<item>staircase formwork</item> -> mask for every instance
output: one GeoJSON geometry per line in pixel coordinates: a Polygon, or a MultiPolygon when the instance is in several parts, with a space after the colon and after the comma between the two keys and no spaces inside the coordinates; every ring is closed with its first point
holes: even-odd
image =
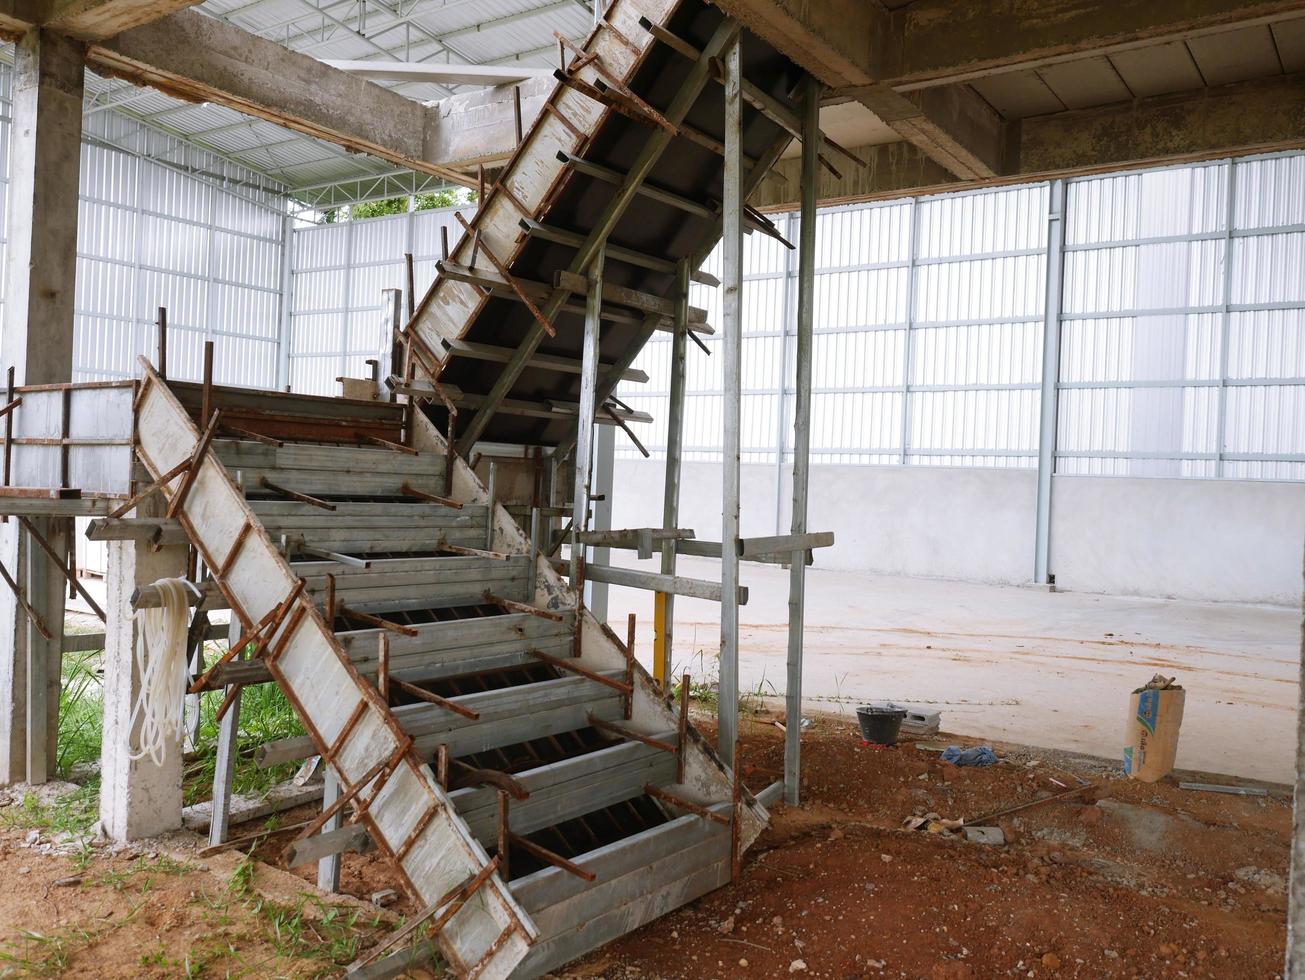
{"type": "MultiPolygon", "coordinates": [[[[245,684],[276,682],[308,734],[263,746],[262,763],[321,757],[338,789],[302,838],[331,841],[342,816],[361,827],[423,909],[391,944],[354,966],[380,975],[434,946],[459,976],[538,976],[729,881],[768,818],[733,769],[733,711],[722,722],[722,760],[688,724],[686,698],[677,704],[580,600],[593,424],[639,421],[612,393],[656,330],[673,331],[680,360],[689,335],[713,329],[688,302],[689,282],[720,285],[698,268],[722,235],[775,228],[742,205],[801,126],[795,101],[816,91],[802,71],[701,0],[616,0],[583,46],[565,46],[557,86],[399,336],[404,356],[393,365],[394,403],[315,398],[171,383],[147,364],[135,405],[135,450],[145,474],[203,563],[205,608],[229,608],[235,625],[229,651],[196,680],[192,690],[226,689],[231,703],[245,684]],[[576,460],[570,582],[478,478],[465,459],[477,445],[537,446],[576,460]]],[[[737,555],[722,552],[728,582],[720,595],[737,620],[737,555]]],[[[725,297],[725,325],[737,352],[738,289],[725,297]]],[[[805,541],[788,542],[798,568],[806,563],[805,541]]]]}

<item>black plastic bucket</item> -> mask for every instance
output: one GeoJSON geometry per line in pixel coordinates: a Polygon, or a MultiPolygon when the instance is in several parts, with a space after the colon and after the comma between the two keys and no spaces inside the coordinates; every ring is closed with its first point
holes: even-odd
{"type": "Polygon", "coordinates": [[[863,738],[868,743],[890,746],[896,745],[901,725],[907,714],[906,709],[891,705],[864,705],[857,708],[857,715],[863,738]]]}

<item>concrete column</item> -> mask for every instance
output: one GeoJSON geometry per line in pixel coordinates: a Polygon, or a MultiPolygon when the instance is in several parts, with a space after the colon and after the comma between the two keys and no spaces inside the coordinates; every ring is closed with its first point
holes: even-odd
{"type": "MultiPolygon", "coordinates": [[[[0,360],[13,367],[18,384],[56,383],[72,380],[73,314],[85,46],[60,35],[37,30],[21,38],[15,47],[8,213],[8,251],[3,328],[0,334],[0,360]]],[[[40,767],[28,774],[28,715],[57,726],[58,643],[53,654],[54,711],[28,704],[28,623],[8,589],[0,587],[0,784],[46,778],[40,767]]],[[[0,561],[22,582],[30,569],[38,589],[50,576],[50,563],[39,550],[29,559],[15,520],[0,526],[0,561]]]]}
{"type": "MultiPolygon", "coordinates": [[[[160,767],[147,757],[131,761],[128,747],[136,745],[137,727],[132,725],[132,709],[141,686],[134,654],[140,630],[129,601],[134,589],[161,579],[185,576],[187,552],[186,545],[168,545],[154,552],[149,545],[128,541],[110,541],[109,546],[106,612],[108,617],[104,658],[104,696],[100,820],[104,834],[112,839],[123,841],[152,836],[181,826],[182,792],[182,752],[181,733],[160,767]]],[[[137,509],[136,516],[162,516],[162,507],[156,494],[137,509]]]]}

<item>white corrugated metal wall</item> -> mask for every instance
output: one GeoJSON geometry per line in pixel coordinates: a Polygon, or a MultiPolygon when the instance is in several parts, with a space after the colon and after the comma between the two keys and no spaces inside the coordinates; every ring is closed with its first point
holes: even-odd
{"type": "MultiPolygon", "coordinates": [[[[1057,470],[1063,473],[1286,479],[1305,478],[1305,235],[1305,157],[1295,153],[1068,181],[1065,227],[1057,470]]],[[[819,219],[812,446],[814,463],[1036,467],[1047,269],[1049,187],[1037,184],[822,210],[819,219]]],[[[386,343],[378,310],[382,289],[402,287],[402,253],[416,254],[418,290],[430,283],[441,225],[452,223],[450,209],[295,230],[290,377],[296,390],[328,393],[338,374],[364,375],[363,361],[386,343]]],[[[745,247],[744,462],[791,462],[796,255],[774,240],[754,233],[745,247]]],[[[719,459],[722,385],[719,360],[689,346],[685,459],[719,459]]],[[[656,454],[664,449],[670,344],[668,334],[657,334],[635,362],[651,376],[648,385],[624,385],[621,398],[657,419],[641,436],[656,454]]],[[[718,291],[694,286],[693,300],[720,324],[718,291]]],[[[777,219],[787,238],[797,241],[797,217],[777,219]]],[[[618,455],[634,457],[634,447],[618,438],[618,455]]],[[[719,273],[719,253],[706,266],[719,273]]]]}
{"type": "MultiPolygon", "coordinates": [[[[137,355],[155,356],[157,307],[166,306],[169,314],[169,374],[194,380],[201,376],[203,341],[215,340],[215,376],[219,382],[270,387],[276,386],[282,304],[281,268],[286,224],[286,199],[281,189],[264,178],[133,120],[107,111],[87,115],[82,147],[75,297],[74,380],[100,380],[138,376],[137,355]]],[[[12,68],[0,65],[0,215],[7,214],[12,68]]],[[[81,568],[103,570],[105,546],[77,536],[81,568]]],[[[4,264],[6,239],[0,245],[0,269],[4,264]]]]}
{"type": "Polygon", "coordinates": [[[137,354],[155,355],[157,308],[167,307],[169,324],[169,375],[196,380],[201,376],[203,341],[215,341],[214,375],[217,382],[276,387],[282,300],[281,271],[286,200],[263,179],[126,118],[108,113],[89,115],[82,153],[76,297],[74,370],[77,381],[137,376],[137,354]]]}
{"type": "MultiPolygon", "coordinates": [[[[383,290],[404,288],[404,253],[414,254],[414,277],[420,292],[432,281],[440,251],[440,227],[448,227],[451,242],[461,233],[452,213],[459,208],[407,212],[387,217],[295,228],[291,264],[291,308],[289,320],[289,382],[293,390],[313,394],[338,394],[337,377],[368,377],[365,361],[388,349],[389,340],[380,313],[383,290]]],[[[470,218],[475,208],[461,207],[464,217],[470,218]]]]}

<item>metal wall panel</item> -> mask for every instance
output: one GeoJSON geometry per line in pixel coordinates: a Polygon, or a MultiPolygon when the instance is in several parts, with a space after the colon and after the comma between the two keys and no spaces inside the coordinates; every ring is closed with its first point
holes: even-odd
{"type": "MultiPolygon", "coordinates": [[[[73,360],[74,381],[113,379],[139,376],[138,355],[156,356],[156,307],[169,307],[169,372],[173,377],[197,379],[201,376],[203,340],[215,340],[215,374],[219,382],[275,387],[280,345],[284,192],[264,178],[126,117],[103,111],[86,116],[81,153],[73,360]]],[[[11,66],[0,66],[0,216],[7,216],[11,66]]],[[[106,547],[78,536],[78,563],[83,569],[104,570],[106,547]]],[[[0,268],[4,264],[6,240],[0,243],[0,268]]]]}
{"type": "Polygon", "coordinates": [[[300,226],[293,231],[291,304],[289,322],[289,383],[293,390],[316,394],[338,394],[337,377],[365,377],[369,370],[364,362],[387,351],[389,340],[380,312],[383,290],[405,288],[404,252],[414,254],[414,281],[419,298],[433,279],[441,247],[440,227],[448,228],[451,242],[462,232],[452,213],[459,209],[469,221],[475,207],[464,205],[457,208],[411,212],[398,215],[329,224],[300,226]]]}
{"type": "MultiPolygon", "coordinates": [[[[1305,155],[1294,154],[1078,179],[1067,182],[1062,307],[1052,313],[1060,331],[1056,468],[1058,472],[1265,479],[1305,479],[1305,248],[1305,155]]],[[[1049,186],[1036,184],[822,210],[818,216],[812,448],[814,462],[1029,467],[1037,465],[1047,273],[1049,186]]],[[[386,342],[377,313],[382,289],[403,286],[402,252],[414,252],[419,295],[433,278],[441,225],[454,241],[460,231],[450,209],[296,230],[290,350],[292,384],[301,391],[333,392],[337,374],[354,372],[386,342]]],[[[796,258],[782,243],[756,232],[746,238],[743,336],[744,460],[780,464],[791,460],[796,258]]],[[[720,459],[721,361],[690,344],[687,363],[685,459],[720,459]]],[[[621,399],[656,419],[638,433],[653,454],[665,452],[670,336],[659,332],[634,362],[650,381],[622,386],[621,399]]],[[[720,325],[720,291],[695,285],[690,299],[720,325]]],[[[796,242],[797,216],[777,216],[781,234],[796,242]]],[[[618,434],[617,453],[632,458],[638,451],[618,434]]],[[[704,268],[719,273],[720,255],[712,254],[704,268]]],[[[706,336],[704,346],[715,353],[721,340],[706,336]]]]}

